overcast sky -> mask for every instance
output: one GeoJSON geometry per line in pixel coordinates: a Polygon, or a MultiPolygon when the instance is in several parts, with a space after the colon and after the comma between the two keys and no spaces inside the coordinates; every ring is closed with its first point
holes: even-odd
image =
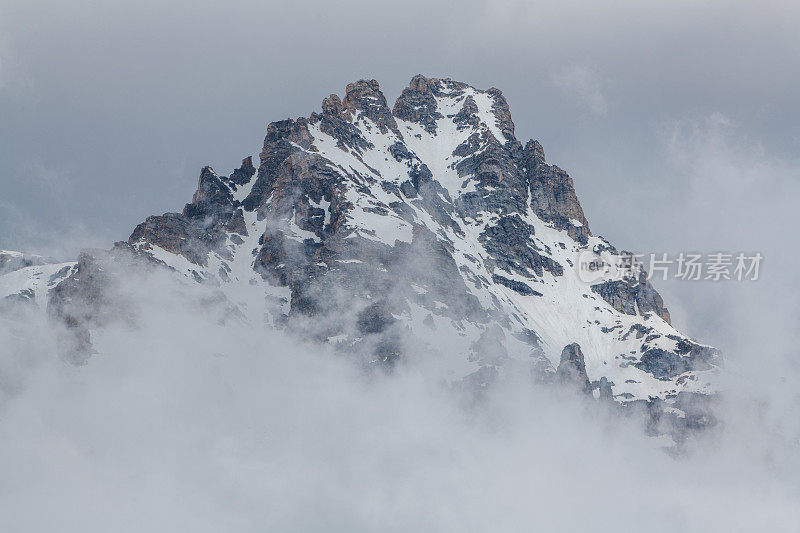
{"type": "Polygon", "coordinates": [[[309,115],[329,93],[343,94],[345,84],[361,77],[378,79],[391,104],[414,73],[458,79],[482,88],[499,87],[510,103],[519,139],[539,138],[550,161],[571,173],[593,231],[608,238],[618,247],[641,252],[716,251],[761,251],[766,257],[761,285],[659,283],[678,324],[723,344],[731,332],[721,322],[749,322],[730,303],[746,297],[797,325],[796,291],[787,282],[796,262],[795,212],[800,194],[800,36],[800,6],[797,2],[619,1],[598,8],[595,2],[530,2],[510,0],[439,2],[296,1],[292,2],[98,1],[59,2],[0,0],[0,247],[71,257],[82,247],[103,246],[126,239],[135,225],[149,215],[178,210],[191,198],[201,166],[208,164],[228,174],[244,156],[258,154],[268,121],[309,115]]]}

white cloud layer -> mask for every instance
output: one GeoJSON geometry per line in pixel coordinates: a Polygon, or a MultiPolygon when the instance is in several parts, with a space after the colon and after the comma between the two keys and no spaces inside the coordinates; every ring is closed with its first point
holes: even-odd
{"type": "MultiPolygon", "coordinates": [[[[220,309],[208,305],[207,288],[182,286],[160,276],[142,281],[133,275],[126,290],[130,318],[98,332],[94,340],[98,352],[82,367],[65,364],[58,356],[58,330],[34,317],[0,320],[0,343],[6,354],[0,362],[0,516],[9,531],[320,531],[434,531],[625,530],[669,531],[792,530],[799,520],[797,430],[781,417],[766,417],[749,379],[735,378],[722,413],[722,431],[696,443],[687,456],[676,459],[658,449],[658,443],[644,436],[637,420],[620,418],[572,396],[531,389],[523,376],[492,389],[479,403],[442,383],[426,364],[435,354],[447,353],[446,331],[440,345],[420,354],[392,375],[366,374],[341,356],[253,324],[219,323],[220,309]]],[[[789,384],[775,385],[785,400],[792,399],[789,384]]],[[[797,407],[788,402],[772,414],[788,415],[797,407]]]]}

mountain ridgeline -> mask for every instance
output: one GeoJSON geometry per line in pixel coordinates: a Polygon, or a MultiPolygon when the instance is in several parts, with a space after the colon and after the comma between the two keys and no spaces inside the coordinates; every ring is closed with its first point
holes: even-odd
{"type": "Polygon", "coordinates": [[[178,277],[212,287],[238,320],[264,322],[362,357],[365,365],[388,369],[424,354],[447,338],[443,375],[456,381],[486,386],[512,374],[529,379],[534,386],[568,386],[620,408],[639,406],[648,412],[654,427],[667,424],[678,432],[714,423],[707,405],[715,395],[712,380],[719,365],[719,353],[672,328],[669,312],[643,272],[591,284],[581,280],[576,266],[582,253],[625,255],[591,231],[568,173],[547,161],[540,142],[517,140],[508,104],[498,89],[480,90],[461,82],[415,76],[391,109],[375,80],[360,80],[348,85],[343,99],[335,94],[323,99],[321,113],[270,123],[258,161],[249,156],[228,176],[203,167],[196,192],[181,212],[148,217],[110,251],[85,251],[76,263],[52,265],[23,264],[0,279],[8,297],[31,300],[79,333],[76,348],[91,352],[91,332],[122,312],[113,291],[114,279],[139,264],[148,269],[170,270],[178,277]],[[266,318],[239,302],[241,291],[262,295],[269,304],[266,318]]]}

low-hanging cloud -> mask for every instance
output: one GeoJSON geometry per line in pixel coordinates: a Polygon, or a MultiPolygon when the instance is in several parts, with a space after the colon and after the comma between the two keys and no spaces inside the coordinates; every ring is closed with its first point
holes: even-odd
{"type": "MultiPolygon", "coordinates": [[[[348,357],[265,326],[226,317],[226,307],[211,304],[213,289],[158,274],[131,275],[120,293],[129,317],[95,331],[95,353],[83,367],[68,364],[58,357],[58,328],[37,314],[0,320],[0,343],[8,354],[0,364],[0,514],[9,530],[153,531],[182,530],[292,531],[523,530],[645,529],[652,531],[790,530],[798,522],[796,446],[773,420],[763,421],[747,390],[732,391],[739,405],[723,421],[722,432],[697,441],[685,457],[674,459],[643,433],[637,419],[616,416],[571,394],[532,388],[522,371],[490,389],[477,403],[461,388],[451,386],[433,371],[436,357],[453,357],[444,331],[441,345],[421,348],[392,374],[367,372],[348,357]]],[[[244,303],[253,311],[265,304],[254,290],[244,303]]]]}

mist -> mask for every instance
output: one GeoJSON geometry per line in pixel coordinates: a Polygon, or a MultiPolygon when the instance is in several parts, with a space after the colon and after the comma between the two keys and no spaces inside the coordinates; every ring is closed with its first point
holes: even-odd
{"type": "MultiPolygon", "coordinates": [[[[459,356],[448,352],[448,332],[440,332],[441,345],[418,348],[395,372],[369,371],[356,359],[274,328],[226,317],[226,306],[213,301],[214,288],[181,281],[166,272],[131,274],[118,294],[128,311],[126,319],[111,322],[93,334],[94,353],[84,366],[65,361],[59,354],[59,326],[39,315],[5,317],[0,323],[0,341],[5,353],[0,366],[0,514],[8,530],[155,531],[193,530],[282,531],[528,530],[645,529],[652,531],[792,530],[798,522],[798,473],[796,402],[765,404],[753,375],[730,375],[718,430],[697,439],[678,458],[664,451],[662,439],[647,437],[637,416],[622,417],[573,392],[532,387],[523,370],[476,396],[435,371],[437,358],[459,356]]],[[[775,381],[775,368],[764,369],[775,397],[797,398],[790,378],[775,381]]],[[[266,305],[253,293],[246,302],[251,311],[266,305]]]]}

